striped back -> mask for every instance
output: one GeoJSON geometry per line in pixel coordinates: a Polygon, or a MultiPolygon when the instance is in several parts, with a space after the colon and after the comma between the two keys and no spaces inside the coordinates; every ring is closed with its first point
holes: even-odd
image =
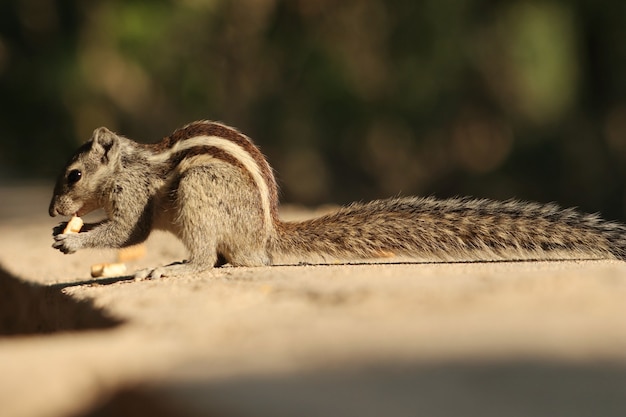
{"type": "Polygon", "coordinates": [[[271,168],[262,153],[247,136],[232,128],[219,123],[208,121],[197,121],[180,128],[159,142],[151,145],[146,145],[153,153],[151,160],[158,162],[164,162],[169,161],[176,166],[181,166],[192,158],[205,156],[229,163],[248,173],[259,191],[266,225],[272,225],[278,218],[278,195],[276,182],[271,168]]]}

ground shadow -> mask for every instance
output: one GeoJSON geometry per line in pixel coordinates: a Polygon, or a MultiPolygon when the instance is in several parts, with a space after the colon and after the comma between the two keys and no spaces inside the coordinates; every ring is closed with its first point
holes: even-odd
{"type": "Polygon", "coordinates": [[[0,266],[0,336],[43,334],[56,332],[85,330],[110,328],[121,324],[121,320],[116,319],[108,315],[103,311],[94,307],[91,302],[76,300],[62,292],[62,287],[49,287],[26,282],[12,275],[0,266]]]}
{"type": "Polygon", "coordinates": [[[518,259],[496,259],[474,260],[395,260],[391,259],[381,260],[376,259],[370,260],[362,260],[339,262],[304,262],[294,263],[276,264],[272,266],[296,267],[307,266],[360,266],[383,265],[435,265],[458,264],[496,264],[519,263],[547,263],[570,262],[589,262],[593,261],[602,262],[610,259],[600,258],[565,258],[543,259],[538,258],[518,259]]]}
{"type": "MultiPolygon", "coordinates": [[[[163,417],[235,416],[310,417],[318,416],[399,417],[427,416],[540,417],[568,416],[573,417],[620,417],[626,415],[626,369],[623,365],[567,363],[556,363],[536,361],[520,361],[504,362],[494,361],[479,363],[452,363],[402,366],[392,365],[361,369],[336,369],[302,374],[231,378],[220,381],[205,381],[194,378],[180,378],[154,386],[137,388],[120,391],[106,402],[81,417],[105,417],[123,415],[131,417],[149,415],[163,417]]],[[[195,368],[201,368],[202,364],[196,364],[195,368]]]]}
{"type": "Polygon", "coordinates": [[[67,288],[76,287],[86,285],[99,285],[103,286],[110,285],[122,282],[135,282],[135,277],[128,275],[124,276],[120,276],[99,278],[92,278],[87,280],[64,282],[52,284],[47,287],[52,289],[61,290],[67,288]]]}

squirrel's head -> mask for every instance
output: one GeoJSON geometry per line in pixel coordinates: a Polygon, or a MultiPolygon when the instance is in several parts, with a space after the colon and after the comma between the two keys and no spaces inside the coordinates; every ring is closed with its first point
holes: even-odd
{"type": "Polygon", "coordinates": [[[94,131],[92,138],[78,149],[68,162],[57,180],[48,213],[53,217],[57,215],[69,216],[75,214],[80,216],[102,207],[104,185],[112,179],[120,159],[120,137],[103,126],[94,131]]]}

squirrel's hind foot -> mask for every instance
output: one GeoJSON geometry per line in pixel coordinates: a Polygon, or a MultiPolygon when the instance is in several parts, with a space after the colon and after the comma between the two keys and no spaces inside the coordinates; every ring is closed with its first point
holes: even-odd
{"type": "Polygon", "coordinates": [[[135,280],[152,279],[158,279],[164,277],[182,276],[196,274],[203,272],[207,268],[202,268],[186,261],[178,262],[168,265],[155,268],[149,268],[136,271],[134,275],[135,280]]]}

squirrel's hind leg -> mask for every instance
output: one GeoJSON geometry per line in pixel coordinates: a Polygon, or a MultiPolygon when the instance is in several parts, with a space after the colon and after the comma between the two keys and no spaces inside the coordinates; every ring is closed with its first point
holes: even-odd
{"type": "Polygon", "coordinates": [[[162,277],[181,276],[196,274],[200,273],[207,269],[186,261],[178,262],[168,265],[155,268],[150,268],[139,270],[134,273],[134,278],[139,280],[144,279],[158,279],[162,277]]]}
{"type": "Polygon", "coordinates": [[[138,272],[135,276],[139,278],[195,274],[212,269],[216,264],[225,262],[238,266],[254,266],[269,265],[271,261],[266,249],[268,234],[264,223],[262,206],[259,205],[258,196],[249,178],[241,173],[238,168],[228,163],[219,161],[209,164],[190,167],[181,172],[180,179],[170,191],[172,211],[170,229],[183,243],[189,252],[189,262],[170,265],[151,270],[138,272]]]}

